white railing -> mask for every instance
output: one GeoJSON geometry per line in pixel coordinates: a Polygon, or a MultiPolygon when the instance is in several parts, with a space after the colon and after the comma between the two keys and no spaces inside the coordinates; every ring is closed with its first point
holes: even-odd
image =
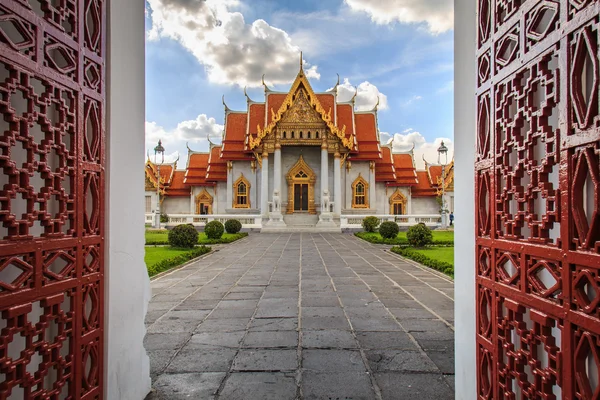
{"type": "Polygon", "coordinates": [[[155,214],[153,213],[145,213],[145,223],[148,224],[153,224],[154,222],[155,214]]]}
{"type": "MultiPolygon", "coordinates": [[[[429,215],[374,215],[381,220],[381,222],[390,221],[395,222],[402,227],[409,227],[423,222],[427,227],[436,227],[441,225],[441,216],[438,214],[431,214],[429,215]]],[[[362,221],[367,217],[372,215],[341,215],[340,220],[340,228],[362,228],[362,221]]]]}
{"type": "Polygon", "coordinates": [[[262,215],[205,215],[183,214],[168,214],[168,222],[164,224],[170,226],[189,223],[201,227],[212,221],[218,221],[224,224],[228,220],[235,219],[241,222],[243,228],[262,228],[262,215]]]}

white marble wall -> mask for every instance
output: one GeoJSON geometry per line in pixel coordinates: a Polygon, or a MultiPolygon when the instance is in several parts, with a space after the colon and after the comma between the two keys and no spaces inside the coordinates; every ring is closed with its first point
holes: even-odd
{"type": "Polygon", "coordinates": [[[438,202],[436,197],[416,197],[412,199],[412,214],[440,214],[440,206],[438,202]]]}
{"type": "Polygon", "coordinates": [[[188,214],[190,211],[190,196],[184,197],[168,197],[163,200],[161,208],[161,214],[166,213],[167,215],[174,214],[188,214]]]}
{"type": "Polygon", "coordinates": [[[227,205],[227,182],[218,182],[215,188],[216,190],[216,195],[213,203],[214,207],[213,214],[225,214],[227,209],[231,209],[231,204],[227,205]]]}
{"type": "MultiPolygon", "coordinates": [[[[342,175],[346,174],[345,181],[342,178],[342,190],[345,194],[345,202],[342,208],[342,215],[348,211],[357,213],[357,210],[363,210],[358,213],[374,213],[375,204],[370,203],[371,209],[352,209],[352,184],[360,174],[362,178],[366,180],[371,186],[370,177],[369,162],[352,162],[350,172],[344,167],[344,171],[342,175]]],[[[370,193],[368,189],[366,193],[370,193]]]]}

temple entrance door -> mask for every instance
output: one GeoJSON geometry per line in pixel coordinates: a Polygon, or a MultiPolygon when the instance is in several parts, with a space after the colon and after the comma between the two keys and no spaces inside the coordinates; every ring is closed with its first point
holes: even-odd
{"type": "Polygon", "coordinates": [[[308,211],[308,202],[309,198],[308,193],[308,184],[294,184],[294,212],[308,211]]]}
{"type": "Polygon", "coordinates": [[[288,172],[286,176],[288,184],[288,193],[287,214],[299,212],[307,212],[310,214],[316,214],[314,195],[314,187],[316,179],[316,175],[306,163],[301,155],[297,162],[288,172]]]}

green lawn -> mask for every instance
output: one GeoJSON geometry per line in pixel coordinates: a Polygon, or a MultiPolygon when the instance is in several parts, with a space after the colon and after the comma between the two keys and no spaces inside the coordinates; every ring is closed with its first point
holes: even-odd
{"type": "Polygon", "coordinates": [[[159,247],[145,247],[145,262],[148,267],[152,266],[163,260],[175,257],[185,253],[190,252],[191,249],[186,249],[174,248],[167,246],[163,246],[159,247]]]}
{"type": "Polygon", "coordinates": [[[416,248],[412,248],[412,250],[418,253],[422,254],[431,259],[435,259],[436,260],[446,262],[450,264],[454,265],[454,247],[431,247],[422,249],[416,248]]]}
{"type": "MultiPolygon", "coordinates": [[[[395,239],[383,239],[378,232],[368,233],[370,232],[357,232],[355,235],[360,238],[369,242],[374,243],[384,244],[407,245],[408,241],[406,236],[407,232],[400,232],[395,239]]],[[[437,231],[433,230],[432,233],[433,240],[433,244],[452,244],[454,240],[454,231],[437,231]]]]}
{"type": "MultiPolygon", "coordinates": [[[[232,234],[224,233],[221,239],[217,241],[212,240],[208,239],[204,232],[199,232],[199,237],[198,244],[205,244],[229,243],[247,236],[247,233],[242,233],[232,234]]],[[[168,244],[168,230],[146,230],[145,234],[145,238],[146,244],[168,244]]]]}

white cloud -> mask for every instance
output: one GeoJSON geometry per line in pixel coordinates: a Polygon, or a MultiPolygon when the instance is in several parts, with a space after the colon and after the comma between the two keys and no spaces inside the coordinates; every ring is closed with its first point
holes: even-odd
{"type": "Polygon", "coordinates": [[[372,110],[377,103],[379,97],[379,104],[378,109],[383,110],[388,109],[388,103],[387,96],[379,91],[377,87],[367,81],[362,82],[355,88],[350,82],[348,78],[345,78],[343,84],[338,85],[338,101],[343,102],[350,101],[356,92],[357,94],[355,101],[355,108],[359,111],[365,111],[372,110]]]}
{"type": "Polygon", "coordinates": [[[397,21],[403,23],[427,23],[428,29],[432,34],[438,34],[452,29],[454,16],[453,5],[452,0],[345,0],[345,2],[352,10],[368,13],[373,21],[380,24],[387,24],[397,21]]]}
{"type": "Polygon", "coordinates": [[[415,161],[418,169],[424,169],[423,157],[430,163],[438,163],[438,149],[443,141],[448,150],[448,164],[454,155],[454,144],[452,139],[448,138],[437,138],[430,142],[425,139],[422,134],[410,128],[400,133],[391,134],[384,132],[380,132],[380,138],[382,143],[387,144],[391,143],[394,151],[399,152],[406,152],[410,150],[414,147],[415,161]]]}
{"type": "Polygon", "coordinates": [[[208,142],[207,137],[210,136],[211,141],[215,143],[220,143],[224,126],[216,123],[215,118],[208,118],[205,114],[201,114],[195,119],[180,122],[175,129],[168,130],[154,122],[146,122],[145,125],[146,136],[145,140],[147,153],[149,152],[151,160],[154,161],[154,148],[160,139],[165,149],[165,162],[173,162],[179,154],[181,155],[178,167],[182,169],[185,165],[187,152],[186,143],[189,142],[192,149],[198,151],[208,151],[208,142]]]}
{"type": "MultiPolygon", "coordinates": [[[[270,84],[288,83],[294,78],[298,70],[300,49],[292,43],[290,36],[284,31],[269,25],[266,21],[259,19],[248,25],[241,13],[230,10],[239,5],[239,0],[148,0],[152,13],[152,27],[148,33],[148,40],[156,40],[163,37],[177,40],[204,65],[210,81],[221,84],[235,84],[239,86],[260,86],[262,75],[266,74],[266,79],[270,84]]],[[[305,72],[308,78],[320,79],[317,68],[304,61],[305,72]]]]}
{"type": "Polygon", "coordinates": [[[419,101],[423,99],[422,96],[418,95],[415,95],[410,98],[402,103],[402,107],[407,107],[413,104],[414,103],[419,101]]]}

